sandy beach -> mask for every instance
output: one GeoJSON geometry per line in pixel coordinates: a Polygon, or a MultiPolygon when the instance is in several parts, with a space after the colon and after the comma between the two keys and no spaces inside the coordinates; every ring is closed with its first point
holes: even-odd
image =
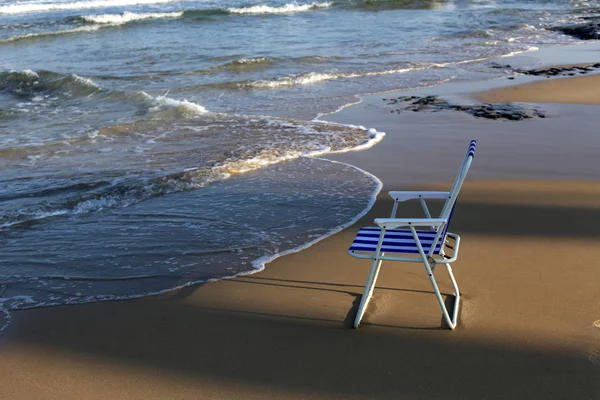
{"type": "MultiPolygon", "coordinates": [[[[156,297],[13,312],[11,325],[0,339],[0,399],[544,399],[597,399],[600,392],[600,307],[597,298],[600,268],[594,251],[600,238],[600,197],[599,74],[581,77],[543,79],[538,82],[492,90],[475,97],[487,101],[537,102],[548,115],[523,121],[486,120],[455,112],[390,112],[393,107],[383,100],[400,94],[375,95],[326,119],[375,127],[388,133],[383,142],[370,150],[328,157],[360,167],[382,179],[383,188],[374,207],[358,223],[300,252],[276,259],[258,274],[185,288],[156,297]],[[453,266],[463,299],[457,330],[447,330],[422,265],[385,263],[361,329],[350,329],[370,263],[352,258],[345,253],[357,230],[377,217],[388,216],[391,205],[386,190],[404,188],[448,189],[470,139],[478,139],[478,152],[458,202],[450,229],[463,237],[459,259],[453,266]]],[[[441,269],[437,270],[442,293],[452,293],[449,281],[441,269]]],[[[415,216],[419,204],[407,204],[399,214],[415,216]]]]}

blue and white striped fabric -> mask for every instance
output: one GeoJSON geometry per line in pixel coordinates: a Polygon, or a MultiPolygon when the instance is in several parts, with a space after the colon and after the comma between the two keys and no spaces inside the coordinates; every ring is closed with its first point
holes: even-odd
{"type": "MultiPolygon", "coordinates": [[[[416,243],[410,230],[406,229],[391,229],[386,231],[382,245],[381,252],[390,253],[399,253],[418,254],[419,252],[416,243]]],[[[367,227],[360,229],[349,250],[351,251],[370,252],[375,252],[379,239],[381,228],[375,227],[367,227]]],[[[424,251],[428,254],[433,244],[436,234],[434,231],[416,231],[424,251]]],[[[435,248],[434,254],[440,254],[441,249],[445,234],[445,232],[438,241],[435,248]]]]}
{"type": "Polygon", "coordinates": [[[468,151],[468,156],[470,156],[474,158],[476,147],[476,140],[472,140],[470,143],[468,151]]]}

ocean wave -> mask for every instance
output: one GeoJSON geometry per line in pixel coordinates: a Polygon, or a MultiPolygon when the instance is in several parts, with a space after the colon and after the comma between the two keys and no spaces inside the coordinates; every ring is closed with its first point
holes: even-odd
{"type": "Polygon", "coordinates": [[[369,11],[380,11],[402,9],[438,9],[446,6],[444,1],[426,0],[418,0],[414,1],[408,0],[352,0],[340,4],[345,8],[369,11]]]}
{"type": "Polygon", "coordinates": [[[43,92],[59,92],[65,95],[73,96],[77,97],[82,96],[89,96],[103,89],[89,78],[79,76],[75,74],[64,75],[48,71],[35,71],[27,69],[22,71],[18,71],[0,72],[0,91],[8,92],[21,98],[26,97],[34,97],[43,92]]]}
{"type": "Polygon", "coordinates": [[[224,178],[244,173],[275,164],[303,157],[316,157],[331,154],[362,150],[372,147],[383,139],[385,133],[359,126],[341,124],[325,121],[315,120],[308,122],[272,118],[267,121],[267,125],[276,130],[291,130],[296,134],[310,137],[319,136],[328,136],[335,132],[349,132],[362,133],[362,139],[354,142],[350,141],[346,145],[334,144],[324,142],[319,145],[314,145],[302,148],[290,148],[284,149],[277,147],[263,149],[251,156],[233,160],[229,160],[213,167],[211,171],[224,178]]]}
{"type": "Polygon", "coordinates": [[[256,70],[262,68],[268,68],[274,64],[279,63],[286,60],[276,58],[266,57],[257,57],[255,58],[242,58],[220,65],[211,68],[211,70],[225,70],[234,71],[238,72],[248,70],[256,70]]]}
{"type": "Polygon", "coordinates": [[[259,57],[257,58],[243,58],[236,60],[224,65],[223,67],[225,67],[229,65],[248,65],[257,64],[270,63],[277,60],[277,59],[266,57],[259,57]]]}
{"type": "Polygon", "coordinates": [[[6,218],[0,219],[0,231],[7,228],[11,228],[15,226],[22,225],[33,222],[41,220],[45,220],[52,217],[68,214],[68,210],[54,210],[45,212],[43,211],[38,211],[27,214],[22,214],[14,218],[6,218]]]}
{"type": "Polygon", "coordinates": [[[78,26],[73,28],[51,31],[34,32],[12,36],[4,39],[0,39],[0,43],[9,43],[24,40],[58,36],[63,35],[81,33],[94,32],[104,28],[114,27],[124,25],[132,22],[155,19],[176,18],[182,17],[184,12],[156,13],[139,13],[125,12],[120,14],[114,14],[92,15],[76,17],[70,17],[66,19],[67,23],[82,22],[90,25],[78,26]]]}
{"type": "Polygon", "coordinates": [[[501,58],[512,57],[512,56],[524,53],[537,51],[540,49],[539,48],[535,46],[531,46],[525,49],[519,50],[518,50],[499,56],[501,58]]]}
{"type": "Polygon", "coordinates": [[[74,28],[54,31],[36,32],[31,33],[12,36],[4,39],[0,39],[0,43],[9,43],[24,40],[56,36],[60,35],[71,34],[96,31],[102,27],[102,25],[92,25],[88,26],[82,26],[74,28]]]}
{"type": "MultiPolygon", "coordinates": [[[[18,34],[4,39],[0,39],[0,43],[9,43],[23,40],[57,36],[60,35],[93,32],[105,28],[121,26],[139,21],[184,18],[192,19],[210,16],[236,14],[279,14],[299,12],[329,7],[333,3],[313,3],[302,5],[291,3],[280,7],[262,6],[255,6],[243,8],[227,8],[191,9],[182,11],[155,13],[137,13],[129,11],[115,14],[107,14],[72,16],[68,17],[61,21],[56,21],[51,24],[44,23],[40,26],[50,25],[63,26],[67,25],[67,29],[49,30],[18,34]],[[68,27],[68,25],[81,25],[82,23],[87,25],[83,26],[68,27]]],[[[50,10],[64,10],[108,7],[113,5],[102,1],[83,2],[54,4],[28,4],[4,6],[0,6],[0,14],[16,14],[20,12],[28,12],[50,10]],[[98,7],[92,7],[95,3],[98,7]],[[42,6],[51,7],[46,9],[42,6]]],[[[133,4],[153,4],[153,2],[168,2],[176,0],[147,0],[148,2],[139,2],[120,0],[114,6],[133,4]]]]}
{"type": "Polygon", "coordinates": [[[294,3],[290,3],[282,6],[276,7],[264,5],[258,5],[249,7],[237,8],[228,8],[227,11],[234,14],[277,14],[301,12],[331,7],[332,3],[328,2],[318,3],[315,2],[301,5],[294,3]]]}
{"type": "MultiPolygon", "coordinates": [[[[56,11],[84,9],[101,8],[128,6],[146,5],[177,2],[181,2],[181,0],[94,0],[90,1],[82,1],[67,3],[20,3],[0,6],[0,14],[18,14],[35,12],[56,11]]],[[[186,2],[191,0],[182,0],[186,2]]]]}
{"type": "Polygon", "coordinates": [[[90,23],[97,24],[116,25],[120,25],[135,21],[152,19],[175,18],[183,17],[183,12],[152,13],[143,13],[123,12],[125,13],[116,14],[91,15],[80,17],[83,21],[90,23]]]}
{"type": "MultiPolygon", "coordinates": [[[[225,71],[242,72],[250,70],[267,69],[279,64],[298,64],[302,63],[311,64],[325,63],[335,61],[342,60],[344,57],[304,56],[303,57],[281,58],[269,57],[241,58],[208,68],[190,71],[157,72],[146,75],[121,76],[117,75],[103,75],[91,76],[95,79],[127,81],[139,81],[150,80],[162,77],[201,75],[208,75],[216,72],[225,71]]],[[[235,89],[248,83],[244,82],[226,82],[211,84],[205,84],[189,87],[184,87],[171,90],[173,92],[182,92],[210,87],[214,88],[235,89]]],[[[224,57],[213,61],[218,61],[229,60],[231,57],[224,57]]]]}
{"type": "Polygon", "coordinates": [[[175,153],[179,159],[189,159],[193,166],[181,164],[180,171],[158,169],[145,172],[141,175],[129,174],[107,181],[105,175],[84,177],[82,182],[59,181],[51,188],[43,188],[20,193],[16,198],[39,199],[30,201],[28,206],[15,202],[16,209],[5,208],[0,215],[0,228],[7,229],[20,225],[42,222],[47,219],[67,215],[75,215],[100,211],[106,209],[127,207],[148,199],[168,194],[200,189],[215,182],[271,165],[303,157],[312,157],[370,147],[381,140],[382,134],[364,128],[317,121],[310,122],[268,117],[226,115],[208,113],[199,105],[185,101],[145,95],[154,104],[162,104],[161,109],[174,109],[185,108],[197,117],[186,124],[181,118],[175,118],[176,126],[154,115],[145,121],[108,126],[99,130],[93,137],[113,141],[115,136],[133,136],[141,130],[164,142],[152,157],[160,166],[162,154],[169,147],[169,143],[184,141],[190,148],[175,147],[163,155],[170,159],[175,153]],[[196,146],[205,146],[205,138],[217,136],[225,129],[238,138],[235,142],[219,144],[217,148],[207,150],[211,160],[195,158],[196,146]],[[175,129],[189,133],[164,139],[175,129]],[[199,111],[206,112],[199,116],[199,111]]]}
{"type": "Polygon", "coordinates": [[[405,68],[366,72],[346,73],[324,73],[312,72],[295,76],[290,76],[269,80],[250,81],[236,84],[238,87],[247,88],[259,88],[264,89],[303,85],[313,84],[318,82],[335,80],[387,75],[404,73],[416,70],[422,69],[425,67],[420,67],[416,68],[405,68]]]}
{"type": "MultiPolygon", "coordinates": [[[[268,252],[264,255],[252,261],[252,269],[227,274],[217,277],[200,279],[190,276],[180,276],[161,271],[157,273],[146,272],[114,276],[106,273],[100,276],[88,275],[84,271],[79,274],[73,273],[66,273],[46,274],[33,276],[17,275],[1,275],[5,282],[0,284],[0,335],[11,321],[10,310],[39,308],[67,304],[79,304],[102,301],[133,299],[162,294],[175,290],[202,283],[248,275],[264,270],[266,264],[284,255],[299,252],[354,224],[370,210],[383,186],[382,182],[375,176],[366,171],[349,164],[325,159],[315,158],[323,162],[340,165],[356,171],[372,181],[374,185],[367,202],[361,211],[350,220],[325,231],[314,229],[309,230],[320,232],[308,236],[305,243],[282,251],[277,248],[275,254],[268,252]],[[176,279],[175,283],[165,288],[160,288],[148,291],[134,293],[128,290],[126,295],[112,294],[103,294],[85,295],[86,291],[73,287],[63,293],[56,292],[41,301],[31,296],[23,295],[2,296],[9,283],[26,282],[33,279],[36,284],[45,286],[49,283],[44,281],[59,281],[60,289],[64,288],[64,283],[80,282],[89,289],[93,283],[136,281],[143,279],[156,279],[176,279]]],[[[255,249],[256,245],[245,246],[237,244],[222,248],[203,250],[195,250],[193,254],[200,254],[230,252],[241,252],[247,249],[255,249]]]]}
{"type": "Polygon", "coordinates": [[[163,111],[165,108],[170,109],[174,109],[175,111],[179,111],[184,114],[200,115],[210,113],[206,108],[196,103],[194,103],[184,99],[180,100],[167,97],[168,93],[161,96],[152,96],[143,91],[139,93],[154,105],[150,109],[150,111],[163,111]]]}

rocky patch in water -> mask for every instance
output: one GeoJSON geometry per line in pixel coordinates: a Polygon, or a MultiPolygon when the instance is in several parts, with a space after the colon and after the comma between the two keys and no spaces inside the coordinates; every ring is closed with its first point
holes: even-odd
{"type": "Polygon", "coordinates": [[[508,120],[515,121],[538,117],[542,119],[546,117],[545,113],[534,107],[530,107],[518,106],[510,103],[488,104],[484,104],[468,106],[451,104],[447,101],[441,99],[437,96],[427,96],[423,97],[415,96],[400,96],[400,97],[388,99],[382,99],[389,105],[398,105],[401,107],[390,110],[393,113],[399,113],[403,111],[412,111],[416,112],[425,111],[456,111],[465,112],[479,118],[499,120],[508,120]]]}
{"type": "Polygon", "coordinates": [[[567,35],[575,37],[582,40],[596,40],[600,39],[600,16],[592,16],[583,18],[586,22],[582,24],[578,24],[562,26],[551,28],[551,30],[561,32],[567,35]]]}
{"type": "Polygon", "coordinates": [[[513,66],[506,64],[491,63],[491,67],[497,69],[503,69],[512,72],[525,75],[544,76],[548,77],[555,76],[574,76],[578,74],[585,74],[596,71],[600,69],[600,62],[592,65],[564,67],[553,67],[545,69],[529,69],[529,70],[511,67],[513,66]]]}

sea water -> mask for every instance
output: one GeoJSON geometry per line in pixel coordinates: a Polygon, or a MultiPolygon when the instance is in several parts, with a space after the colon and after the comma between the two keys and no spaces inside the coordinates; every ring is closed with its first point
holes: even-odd
{"type": "Polygon", "coordinates": [[[136,297],[196,283],[254,272],[275,256],[301,248],[347,225],[368,208],[380,186],[376,178],[351,166],[324,160],[318,156],[370,147],[382,139],[383,132],[324,122],[318,118],[357,102],[361,94],[436,85],[444,82],[488,79],[507,73],[491,64],[493,58],[533,51],[543,46],[566,44],[575,40],[550,29],[598,13],[599,1],[385,0],[292,1],[282,0],[79,0],[0,0],[0,293],[0,331],[8,321],[10,309],[136,297]]]}

